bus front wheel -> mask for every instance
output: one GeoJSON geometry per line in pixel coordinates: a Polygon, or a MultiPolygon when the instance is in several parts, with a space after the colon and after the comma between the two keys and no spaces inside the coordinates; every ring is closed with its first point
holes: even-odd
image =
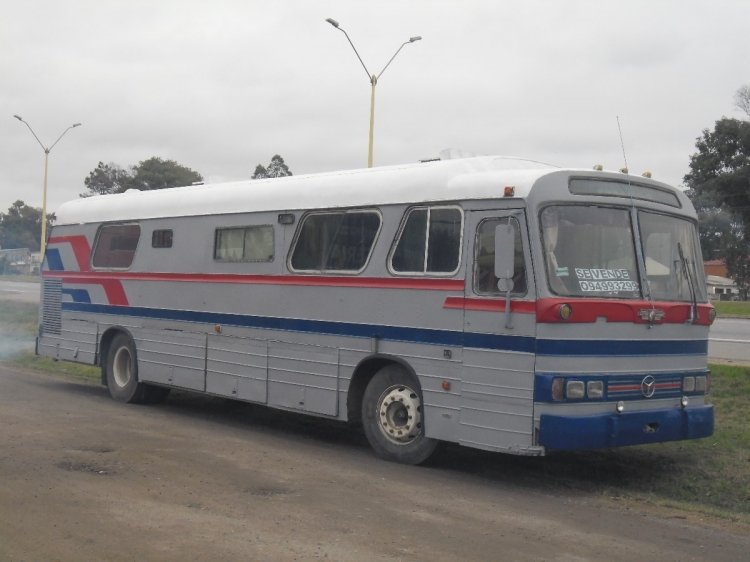
{"type": "Polygon", "coordinates": [[[399,366],[390,365],[383,368],[374,375],[365,390],[362,406],[362,418],[365,434],[370,444],[378,456],[387,460],[408,464],[420,464],[426,461],[435,451],[438,441],[425,436],[421,390],[416,379],[399,366]]]}

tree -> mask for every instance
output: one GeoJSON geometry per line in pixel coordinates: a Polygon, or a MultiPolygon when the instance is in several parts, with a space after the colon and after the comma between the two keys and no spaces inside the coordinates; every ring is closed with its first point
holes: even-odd
{"type": "Polygon", "coordinates": [[[726,118],[717,121],[713,131],[704,130],[702,137],[697,138],[696,147],[699,151],[691,156],[690,171],[683,179],[697,197],[710,199],[744,223],[746,237],[750,240],[750,122],[726,118]]]}
{"type": "Polygon", "coordinates": [[[707,258],[723,256],[729,274],[737,284],[743,297],[747,298],[748,287],[750,278],[750,122],[727,118],[723,118],[716,122],[714,131],[704,130],[702,136],[697,138],[696,147],[698,151],[691,156],[689,173],[685,176],[684,181],[690,189],[687,193],[696,206],[701,224],[701,244],[707,258]]]}
{"type": "Polygon", "coordinates": [[[106,164],[99,162],[97,168],[90,172],[84,183],[89,192],[81,194],[82,197],[104,194],[120,193],[132,188],[143,190],[150,190],[186,186],[204,180],[199,173],[172,160],[164,160],[158,157],[152,157],[127,170],[114,163],[106,164]]]}
{"type": "MultiPolygon", "coordinates": [[[[32,251],[39,251],[41,234],[41,209],[31,207],[19,200],[12,204],[7,213],[0,212],[0,247],[7,249],[18,248],[27,248],[32,251]]],[[[47,217],[48,223],[55,218],[53,214],[47,217]]]]}
{"type": "Polygon", "coordinates": [[[203,177],[199,173],[172,160],[164,160],[158,157],[153,157],[149,159],[141,162],[137,166],[133,167],[132,182],[133,187],[142,190],[152,190],[192,185],[194,183],[203,181],[203,177]]]}
{"type": "Polygon", "coordinates": [[[742,227],[738,227],[731,230],[729,234],[725,237],[723,248],[725,263],[727,267],[728,276],[734,280],[738,288],[741,300],[747,300],[750,287],[750,245],[742,227]]]}
{"type": "Polygon", "coordinates": [[[100,161],[95,169],[84,179],[84,183],[89,192],[81,194],[81,197],[86,197],[94,195],[100,195],[124,192],[128,189],[132,181],[132,177],[127,171],[123,169],[115,163],[104,164],[100,161]]]}
{"type": "Polygon", "coordinates": [[[281,156],[277,154],[273,156],[269,165],[267,168],[259,164],[256,167],[255,171],[251,177],[253,179],[273,178],[293,175],[281,156]]]}
{"type": "Polygon", "coordinates": [[[745,112],[750,117],[750,85],[744,85],[739,88],[735,94],[735,103],[736,107],[745,112]]]}

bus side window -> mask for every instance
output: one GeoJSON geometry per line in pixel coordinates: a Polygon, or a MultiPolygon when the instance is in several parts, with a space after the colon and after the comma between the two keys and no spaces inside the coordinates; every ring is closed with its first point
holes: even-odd
{"type": "Polygon", "coordinates": [[[456,207],[419,207],[408,210],[395,247],[391,252],[390,267],[393,272],[404,274],[424,274],[449,275],[457,272],[460,262],[461,233],[463,216],[461,210],[456,207]]]}
{"type": "Polygon", "coordinates": [[[140,226],[136,224],[116,224],[114,225],[104,225],[100,227],[92,253],[92,265],[96,268],[129,269],[133,261],[140,237],[140,226]]]}
{"type": "Polygon", "coordinates": [[[514,270],[512,294],[521,295],[527,293],[527,285],[525,263],[519,224],[516,218],[506,217],[508,218],[493,218],[484,220],[478,225],[475,246],[474,290],[477,294],[496,295],[502,294],[497,285],[498,280],[495,274],[495,229],[500,224],[511,224],[515,235],[514,270]]]}
{"type": "Polygon", "coordinates": [[[300,225],[297,236],[290,254],[289,264],[292,271],[318,272],[339,271],[358,273],[364,269],[372,252],[381,224],[381,217],[378,212],[371,210],[352,210],[337,212],[313,212],[305,216],[300,225]]]}

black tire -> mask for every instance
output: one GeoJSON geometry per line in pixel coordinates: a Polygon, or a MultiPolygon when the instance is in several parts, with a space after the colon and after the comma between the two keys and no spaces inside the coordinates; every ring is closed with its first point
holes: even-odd
{"type": "Polygon", "coordinates": [[[130,336],[124,333],[120,333],[112,340],[106,360],[106,376],[107,384],[111,397],[118,401],[128,403],[144,403],[147,387],[138,381],[138,370],[135,344],[130,336]]]}
{"type": "Polygon", "coordinates": [[[362,419],[365,435],[377,455],[386,460],[415,465],[423,463],[433,454],[438,444],[437,440],[425,436],[421,389],[417,380],[398,365],[389,365],[377,372],[370,381],[364,393],[362,405],[362,419]]]}

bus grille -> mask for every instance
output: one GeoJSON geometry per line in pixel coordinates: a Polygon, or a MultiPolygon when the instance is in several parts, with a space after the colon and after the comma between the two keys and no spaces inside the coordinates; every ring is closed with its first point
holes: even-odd
{"type": "Polygon", "coordinates": [[[62,326],[61,318],[62,284],[62,279],[45,279],[43,282],[43,297],[42,320],[42,332],[56,335],[60,335],[62,326]]]}

